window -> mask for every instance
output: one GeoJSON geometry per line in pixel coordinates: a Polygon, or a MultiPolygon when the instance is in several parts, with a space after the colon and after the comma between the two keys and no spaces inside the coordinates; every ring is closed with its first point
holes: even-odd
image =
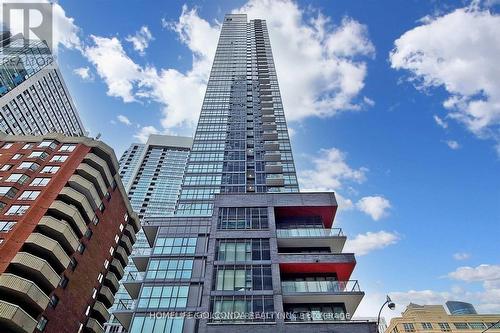
{"type": "Polygon", "coordinates": [[[59,299],[56,295],[53,295],[50,297],[49,304],[52,308],[55,308],[59,301],[59,299]]]}
{"type": "Polygon", "coordinates": [[[16,174],[14,173],[10,175],[9,176],[5,181],[8,182],[15,182],[20,184],[24,184],[29,178],[27,175],[23,174],[16,174]]]}
{"type": "Polygon", "coordinates": [[[102,281],[104,277],[105,276],[101,273],[100,272],[97,279],[99,283],[102,283],[102,281]]]}
{"type": "Polygon", "coordinates": [[[222,239],[217,241],[216,250],[216,260],[223,261],[241,261],[264,260],[270,260],[270,253],[269,240],[265,239],[222,239]]]}
{"type": "Polygon", "coordinates": [[[433,328],[432,324],[428,322],[423,322],[425,323],[421,323],[423,329],[433,329],[433,328]]]}
{"type": "Polygon", "coordinates": [[[45,152],[35,151],[33,152],[27,157],[32,158],[38,158],[43,160],[44,159],[49,155],[45,152]]]}
{"type": "Polygon", "coordinates": [[[158,237],[156,244],[153,250],[153,254],[195,254],[196,244],[197,238],[172,238],[158,237]]]}
{"type": "Polygon", "coordinates": [[[33,171],[37,170],[40,166],[39,164],[32,162],[22,162],[17,168],[17,169],[24,170],[29,170],[33,171]]]}
{"type": "Polygon", "coordinates": [[[251,321],[258,322],[275,320],[274,316],[265,314],[270,314],[274,311],[273,296],[216,296],[211,299],[211,310],[213,315],[212,320],[214,322],[231,321],[236,322],[251,321]],[[253,316],[244,316],[249,313],[253,313],[253,316]]]}
{"type": "Polygon", "coordinates": [[[271,266],[267,265],[227,266],[215,266],[215,289],[218,290],[242,291],[249,290],[272,290],[272,281],[271,266]]]}
{"type": "Polygon", "coordinates": [[[61,152],[73,152],[75,150],[76,146],[77,145],[71,144],[63,144],[59,149],[58,151],[61,152]]]}
{"type": "Polygon", "coordinates": [[[23,155],[24,154],[15,154],[12,158],[12,160],[16,160],[20,159],[23,155]]]}
{"type": "Polygon", "coordinates": [[[48,178],[38,177],[34,179],[33,180],[30,185],[31,186],[41,186],[39,187],[46,186],[48,184],[51,178],[48,178]]]}
{"type": "Polygon", "coordinates": [[[87,229],[84,236],[86,237],[84,238],[90,239],[92,237],[93,233],[91,229],[89,229],[91,228],[87,229]]]}
{"type": "Polygon", "coordinates": [[[2,149],[8,149],[12,147],[14,145],[11,143],[5,143],[2,147],[2,149]]]}
{"type": "Polygon", "coordinates": [[[48,174],[54,174],[61,168],[58,166],[46,166],[39,172],[43,173],[48,174]]]}
{"type": "Polygon", "coordinates": [[[5,214],[6,215],[22,215],[28,210],[30,206],[28,205],[12,205],[5,214]]]}
{"type": "Polygon", "coordinates": [[[70,262],[69,266],[73,272],[76,268],[78,263],[76,259],[73,256],[70,260],[70,262]]]}
{"type": "Polygon", "coordinates": [[[485,329],[486,327],[484,323],[480,322],[473,322],[469,323],[470,328],[473,329],[485,329]]]}
{"type": "Polygon", "coordinates": [[[39,191],[32,191],[28,190],[21,193],[21,194],[18,198],[18,200],[34,200],[38,197],[41,192],[39,191]]]}
{"type": "Polygon", "coordinates": [[[0,186],[0,196],[4,196],[11,199],[17,194],[18,190],[15,188],[14,187],[0,186]]]}
{"type": "Polygon", "coordinates": [[[403,323],[404,331],[407,332],[415,332],[415,329],[413,324],[411,323],[403,323]]]}
{"type": "Polygon", "coordinates": [[[4,164],[0,169],[0,171],[7,171],[11,169],[12,167],[12,165],[8,164],[4,164]]]}
{"type": "Polygon", "coordinates": [[[64,288],[62,289],[66,288],[67,285],[69,281],[67,277],[63,275],[60,280],[59,283],[59,287],[64,288]]]}
{"type": "Polygon", "coordinates": [[[42,316],[37,324],[36,329],[40,331],[44,331],[48,322],[47,318],[43,316],[42,316]]]}
{"type": "Polygon", "coordinates": [[[95,215],[92,221],[94,225],[97,225],[99,222],[99,217],[98,219],[97,215],[95,215]]]}
{"type": "Polygon", "coordinates": [[[250,208],[224,207],[219,209],[218,224],[218,229],[227,229],[231,230],[238,229],[268,229],[268,220],[267,207],[252,207],[250,208]]]}
{"type": "Polygon", "coordinates": [[[30,149],[34,147],[34,144],[32,143],[26,143],[23,147],[22,149],[30,149]]]}
{"type": "Polygon", "coordinates": [[[45,140],[40,143],[39,143],[38,147],[48,147],[52,149],[55,149],[57,145],[57,142],[52,140],[45,140]]]}
{"type": "Polygon", "coordinates": [[[16,222],[12,221],[0,221],[0,232],[4,232],[2,233],[8,232],[15,226],[16,222]]]}
{"type": "Polygon", "coordinates": [[[65,162],[67,160],[68,156],[66,155],[54,155],[50,160],[50,162],[65,162]]]}
{"type": "Polygon", "coordinates": [[[131,329],[130,327],[129,333],[156,332],[182,333],[183,329],[184,319],[180,317],[172,317],[166,316],[162,317],[156,316],[150,316],[147,314],[145,315],[139,315],[135,316],[131,324],[131,329]]]}
{"type": "Polygon", "coordinates": [[[141,292],[138,303],[138,308],[143,309],[147,308],[151,310],[171,308],[185,308],[187,304],[189,285],[171,285],[167,286],[155,285],[153,286],[145,286],[141,292]]]}
{"type": "Polygon", "coordinates": [[[451,329],[448,323],[438,323],[438,325],[441,331],[446,332],[450,332],[451,330],[451,329]]]}
{"type": "Polygon", "coordinates": [[[151,259],[149,265],[146,275],[146,279],[187,279],[191,278],[193,263],[193,259],[151,259]]]}
{"type": "Polygon", "coordinates": [[[455,328],[459,330],[468,330],[469,328],[468,324],[466,323],[454,323],[455,328]]]}
{"type": "Polygon", "coordinates": [[[81,254],[83,254],[85,250],[85,245],[81,243],[80,243],[77,249],[77,251],[81,254]]]}

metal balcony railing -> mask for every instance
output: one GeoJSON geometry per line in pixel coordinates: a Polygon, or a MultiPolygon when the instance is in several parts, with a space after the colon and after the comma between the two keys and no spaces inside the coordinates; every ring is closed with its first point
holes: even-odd
{"type": "Polygon", "coordinates": [[[361,292],[359,285],[357,280],[351,280],[347,281],[282,281],[282,289],[283,293],[289,292],[298,293],[340,293],[361,292]]]}
{"type": "Polygon", "coordinates": [[[277,238],[285,238],[306,237],[335,237],[344,236],[342,229],[340,228],[325,229],[321,228],[299,228],[295,229],[277,229],[277,238]]]}
{"type": "Polygon", "coordinates": [[[140,281],[144,280],[145,274],[144,272],[128,272],[128,274],[126,274],[125,279],[126,282],[136,281],[140,281]]]}
{"type": "Polygon", "coordinates": [[[116,310],[135,310],[136,300],[122,299],[121,299],[118,303],[116,307],[116,310]]]}

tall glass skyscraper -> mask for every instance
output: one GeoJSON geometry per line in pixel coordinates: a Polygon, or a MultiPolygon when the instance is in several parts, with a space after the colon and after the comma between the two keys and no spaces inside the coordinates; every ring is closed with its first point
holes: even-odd
{"type": "MultiPolygon", "coordinates": [[[[148,217],[168,216],[173,214],[179,195],[189,153],[192,143],[192,138],[188,137],[161,135],[151,135],[145,144],[132,144],[123,154],[119,161],[120,168],[119,172],[133,210],[137,212],[141,221],[148,217]]],[[[147,242],[142,229],[137,235],[137,241],[133,248],[132,256],[147,255],[151,254],[151,249],[147,242]]],[[[132,301],[124,287],[121,283],[119,290],[115,297],[114,304],[111,311],[131,305],[132,301]]],[[[142,274],[137,269],[131,260],[125,269],[124,280],[134,280],[142,278],[142,274]]],[[[112,315],[110,320],[106,325],[106,332],[122,332],[123,328],[112,315]]]]}
{"type": "Polygon", "coordinates": [[[85,130],[79,116],[66,85],[49,48],[43,41],[25,40],[21,34],[11,36],[9,32],[2,32],[0,38],[0,132],[17,135],[41,135],[54,132],[62,133],[71,136],[78,136],[85,135],[85,130]]]}
{"type": "Polygon", "coordinates": [[[341,230],[332,227],[337,209],[337,204],[334,193],[299,193],[294,163],[265,20],[248,20],[245,14],[230,14],[225,17],[195,136],[174,215],[145,217],[142,225],[145,238],[152,247],[151,253],[132,257],[140,277],[127,279],[124,284],[133,302],[117,309],[114,317],[131,333],[164,332],[168,333],[283,332],[302,333],[307,332],[376,333],[376,322],[350,320],[364,295],[357,281],[349,280],[356,264],[355,254],[342,252],[346,239],[341,230]]]}
{"type": "Polygon", "coordinates": [[[266,25],[262,20],[253,20],[249,23],[245,14],[233,14],[226,17],[222,29],[200,116],[176,214],[182,216],[208,216],[212,214],[213,198],[215,193],[276,192],[298,192],[298,187],[291,147],[266,25]]]}

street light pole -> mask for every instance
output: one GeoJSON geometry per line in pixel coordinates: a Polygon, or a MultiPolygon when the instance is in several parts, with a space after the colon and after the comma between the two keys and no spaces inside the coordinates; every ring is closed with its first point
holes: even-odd
{"type": "Polygon", "coordinates": [[[395,306],[395,302],[394,304],[391,299],[387,294],[385,303],[382,305],[379,311],[377,319],[377,332],[380,333],[381,333],[379,329],[380,325],[380,321],[381,313],[383,309],[387,304],[389,308],[389,309],[394,310],[395,306]]]}

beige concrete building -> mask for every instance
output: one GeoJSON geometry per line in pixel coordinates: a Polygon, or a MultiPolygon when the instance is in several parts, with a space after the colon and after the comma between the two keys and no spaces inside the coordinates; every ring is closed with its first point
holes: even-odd
{"type": "Polygon", "coordinates": [[[393,318],[385,332],[386,333],[419,332],[431,333],[444,332],[482,332],[486,330],[489,333],[500,332],[500,314],[449,315],[443,305],[425,305],[423,306],[411,303],[403,313],[401,317],[393,318]]]}

